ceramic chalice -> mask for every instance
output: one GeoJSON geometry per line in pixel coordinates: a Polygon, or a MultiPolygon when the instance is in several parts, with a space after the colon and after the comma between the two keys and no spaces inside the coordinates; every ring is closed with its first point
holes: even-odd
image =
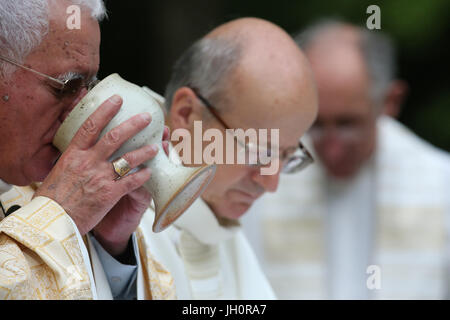
{"type": "Polygon", "coordinates": [[[161,97],[147,88],[142,88],[121,78],[118,74],[112,74],[100,82],[80,101],[63,122],[55,136],[53,143],[61,152],[65,151],[77,131],[88,117],[106,100],[114,94],[120,95],[123,100],[123,104],[117,115],[113,118],[100,135],[101,137],[113,128],[136,114],[147,112],[151,114],[152,118],[151,124],[121,146],[109,160],[113,160],[129,152],[149,144],[157,144],[160,150],[155,157],[143,165],[152,169],[151,178],[143,185],[151,193],[155,206],[155,220],[153,226],[153,231],[158,232],[162,231],[177,219],[193,202],[204,190],[215,174],[215,165],[196,167],[185,167],[171,162],[164,152],[161,143],[164,127],[164,116],[161,106],[161,97]]]}

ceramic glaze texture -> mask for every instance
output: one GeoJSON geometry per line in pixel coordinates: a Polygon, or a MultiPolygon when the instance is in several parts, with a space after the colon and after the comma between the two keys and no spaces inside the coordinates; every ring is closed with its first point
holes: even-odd
{"type": "Polygon", "coordinates": [[[164,116],[161,106],[149,89],[143,89],[136,85],[124,80],[117,74],[112,74],[98,84],[81,100],[64,121],[55,136],[53,143],[61,152],[65,151],[76,132],[90,115],[106,100],[115,94],[120,95],[124,101],[120,110],[101,133],[100,138],[112,129],[133,116],[145,112],[151,113],[152,122],[144,129],[125,143],[110,159],[111,161],[129,152],[150,144],[157,144],[160,150],[154,159],[143,164],[152,169],[152,176],[144,185],[152,195],[155,204],[156,218],[153,228],[155,232],[161,231],[178,218],[203,191],[212,178],[215,172],[215,166],[190,168],[172,163],[163,151],[161,142],[164,128],[164,116]]]}
{"type": "Polygon", "coordinates": [[[126,153],[148,144],[157,144],[161,147],[161,142],[164,126],[164,115],[158,103],[155,99],[149,98],[149,94],[138,86],[124,80],[117,74],[112,74],[98,84],[85,96],[68,116],[57,132],[54,139],[54,144],[60,151],[64,152],[78,129],[84,122],[97,108],[102,103],[113,95],[116,94],[121,96],[123,100],[123,105],[118,113],[102,132],[100,136],[102,136],[113,128],[137,114],[147,112],[151,114],[152,118],[150,125],[124,144],[112,157],[112,160],[126,153]]]}

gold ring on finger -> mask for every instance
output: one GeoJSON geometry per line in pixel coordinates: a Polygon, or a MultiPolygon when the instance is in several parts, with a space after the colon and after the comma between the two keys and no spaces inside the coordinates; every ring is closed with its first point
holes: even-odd
{"type": "Polygon", "coordinates": [[[121,178],[127,174],[132,169],[130,165],[127,160],[126,160],[122,157],[120,157],[112,162],[113,167],[115,172],[118,176],[116,179],[116,180],[121,178]]]}

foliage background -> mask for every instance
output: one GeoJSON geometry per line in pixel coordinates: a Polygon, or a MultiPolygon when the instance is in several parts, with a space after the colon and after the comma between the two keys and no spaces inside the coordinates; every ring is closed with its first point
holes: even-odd
{"type": "Polygon", "coordinates": [[[194,41],[219,24],[238,17],[251,16],[267,19],[279,25],[289,33],[293,34],[320,18],[335,17],[364,26],[368,17],[365,9],[373,3],[381,7],[381,23],[382,31],[392,36],[396,42],[398,53],[399,77],[407,81],[411,88],[399,119],[418,134],[435,145],[450,151],[450,86],[449,75],[450,0],[438,0],[353,1],[345,0],[324,1],[314,0],[192,0],[188,1],[174,0],[143,1],[139,0],[117,1],[107,0],[106,5],[109,12],[109,19],[102,24],[101,68],[100,78],[117,71],[125,79],[141,85],[145,85],[162,94],[170,74],[172,64],[183,51],[194,41]]]}

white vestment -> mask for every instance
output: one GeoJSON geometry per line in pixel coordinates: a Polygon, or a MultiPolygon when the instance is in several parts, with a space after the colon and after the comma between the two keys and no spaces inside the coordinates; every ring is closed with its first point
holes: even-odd
{"type": "MultiPolygon", "coordinates": [[[[111,289],[97,250],[89,237],[82,238],[75,224],[63,208],[54,201],[45,197],[37,197],[32,199],[36,186],[22,187],[10,187],[0,181],[0,200],[5,212],[15,204],[21,208],[6,217],[0,214],[0,300],[9,299],[112,299],[111,289]]],[[[175,299],[172,276],[151,258],[151,253],[145,245],[144,236],[138,231],[133,238],[138,271],[137,276],[137,299],[175,299]]]]}
{"type": "Polygon", "coordinates": [[[281,177],[278,191],[262,199],[254,207],[255,212],[250,212],[242,221],[250,241],[278,297],[288,299],[387,299],[446,298],[450,287],[448,283],[450,214],[450,157],[419,138],[395,120],[382,116],[378,122],[378,142],[375,154],[354,178],[344,181],[336,181],[327,177],[319,164],[314,165],[299,174],[281,177]]]}
{"type": "Polygon", "coordinates": [[[146,244],[156,260],[160,262],[174,277],[177,299],[275,299],[273,291],[261,269],[240,227],[222,227],[211,210],[203,200],[197,199],[187,211],[167,229],[161,233],[154,234],[151,230],[155,214],[146,214],[141,222],[140,228],[146,239],[146,244]]]}

